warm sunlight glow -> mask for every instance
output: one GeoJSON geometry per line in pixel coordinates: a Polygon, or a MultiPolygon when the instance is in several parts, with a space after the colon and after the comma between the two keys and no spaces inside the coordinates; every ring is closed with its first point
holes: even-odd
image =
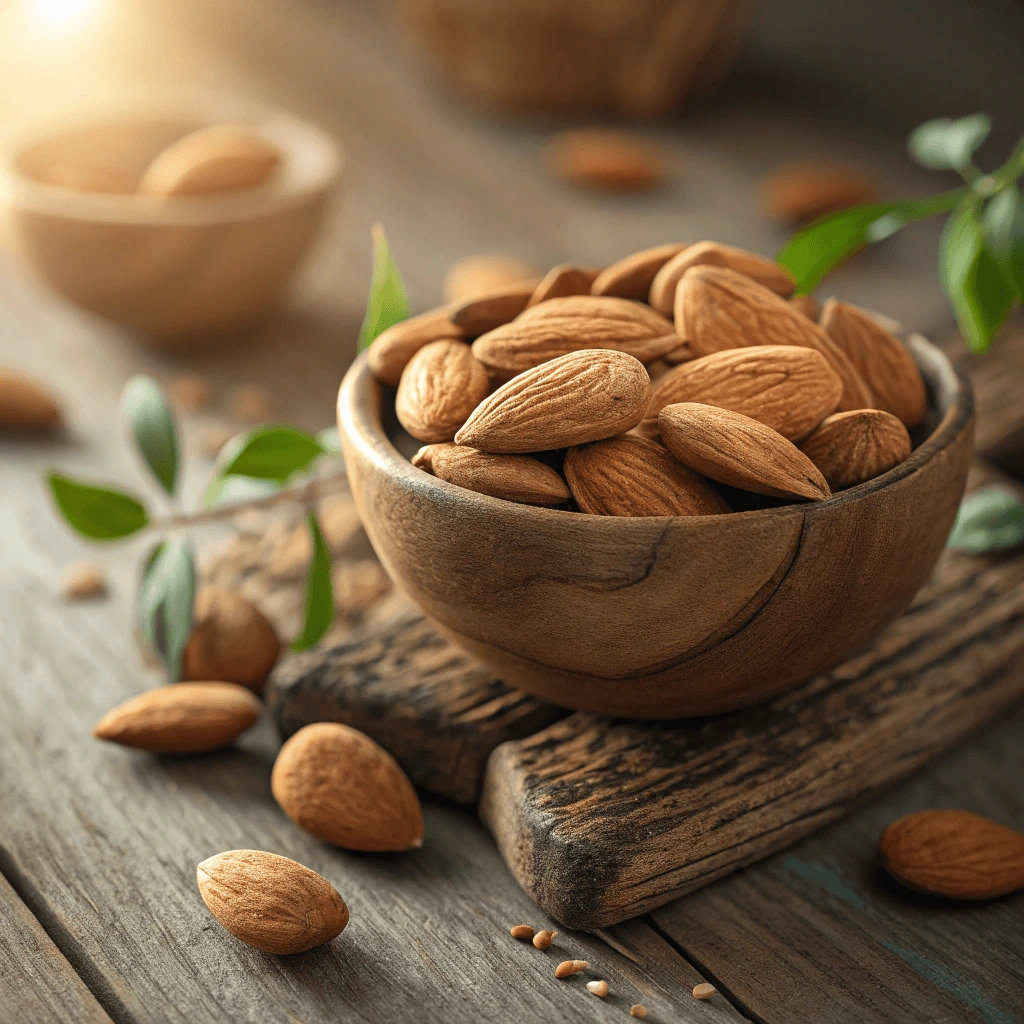
{"type": "Polygon", "coordinates": [[[64,31],[74,29],[86,21],[95,10],[97,0],[29,0],[29,5],[36,18],[45,26],[64,31]]]}

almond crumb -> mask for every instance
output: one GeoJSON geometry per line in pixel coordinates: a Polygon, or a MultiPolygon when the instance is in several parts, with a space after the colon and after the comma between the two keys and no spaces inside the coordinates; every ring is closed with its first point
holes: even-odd
{"type": "Polygon", "coordinates": [[[609,987],[607,981],[603,980],[595,980],[587,983],[587,989],[596,996],[603,998],[607,996],[609,991],[609,987]]]}
{"type": "Polygon", "coordinates": [[[555,977],[560,979],[568,977],[576,973],[575,961],[568,960],[559,963],[555,970],[555,977]]]}
{"type": "Polygon", "coordinates": [[[705,1000],[711,998],[717,991],[715,987],[709,983],[700,983],[693,988],[692,993],[693,997],[700,1000],[705,1000]]]}
{"type": "Polygon", "coordinates": [[[534,929],[527,925],[517,925],[510,928],[510,935],[517,940],[525,941],[529,941],[533,939],[535,934],[534,929]]]}
{"type": "Polygon", "coordinates": [[[584,971],[588,968],[589,964],[586,960],[574,960],[573,962],[574,973],[579,973],[584,971]]]}
{"type": "Polygon", "coordinates": [[[630,1007],[630,1016],[637,1018],[645,1018],[648,1012],[646,1008],[643,1004],[635,1004],[630,1007]]]}
{"type": "Polygon", "coordinates": [[[108,588],[106,575],[100,567],[92,563],[81,561],[72,563],[66,568],[62,578],[60,587],[62,595],[66,600],[77,600],[102,597],[107,594],[108,588]]]}
{"type": "Polygon", "coordinates": [[[538,949],[545,950],[551,947],[553,939],[559,932],[545,929],[537,932],[533,939],[533,945],[538,949]]]}

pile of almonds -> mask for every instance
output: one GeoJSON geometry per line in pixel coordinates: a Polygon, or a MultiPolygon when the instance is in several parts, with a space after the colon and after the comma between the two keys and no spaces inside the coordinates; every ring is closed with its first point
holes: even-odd
{"type": "Polygon", "coordinates": [[[765,505],[765,500],[816,501],[885,473],[906,459],[911,451],[910,431],[923,425],[928,407],[925,385],[910,352],[883,324],[854,306],[830,298],[820,311],[811,296],[794,297],[795,282],[784,268],[752,252],[710,241],[660,246],[633,254],[603,270],[567,264],[554,268],[542,280],[514,283],[411,318],[382,333],[368,351],[369,368],[382,383],[396,387],[395,412],[405,431],[424,443],[412,464],[450,483],[509,501],[615,516],[710,515],[765,505]]]}

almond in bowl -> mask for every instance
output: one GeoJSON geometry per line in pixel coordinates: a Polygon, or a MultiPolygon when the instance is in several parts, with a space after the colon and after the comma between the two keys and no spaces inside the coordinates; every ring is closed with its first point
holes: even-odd
{"type": "Polygon", "coordinates": [[[920,336],[897,337],[870,313],[830,300],[817,321],[791,299],[794,286],[782,268],[753,253],[711,242],[657,246],[593,275],[589,293],[562,295],[477,296],[470,314],[460,305],[416,317],[385,332],[347,374],[339,396],[339,422],[352,487],[369,535],[390,574],[458,643],[504,679],[555,704],[610,714],[652,718],[714,713],[749,704],[827,669],[874,636],[905,609],[941,552],[963,490],[971,453],[973,416],[970,388],[937,350],[920,336]],[[400,422],[424,445],[411,462],[401,457],[381,424],[397,383],[400,422]],[[441,345],[458,345],[459,359],[418,357],[441,345]]]}

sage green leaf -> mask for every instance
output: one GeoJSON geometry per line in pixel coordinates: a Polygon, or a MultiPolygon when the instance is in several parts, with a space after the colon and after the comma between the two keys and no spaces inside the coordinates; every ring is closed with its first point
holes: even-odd
{"type": "Polygon", "coordinates": [[[373,261],[371,285],[364,320],[360,330],[358,346],[360,352],[367,348],[386,329],[408,318],[409,314],[409,305],[404,284],[391,253],[383,227],[378,223],[372,228],[373,246],[373,261]]]}
{"type": "Polygon", "coordinates": [[[990,487],[981,490],[970,496],[962,502],[948,541],[949,547],[972,553],[1007,549],[1024,543],[1024,504],[1006,490],[998,487],[990,487]]]}
{"type": "Polygon", "coordinates": [[[119,491],[86,484],[56,472],[50,472],[47,477],[48,486],[59,511],[67,523],[81,535],[94,540],[112,540],[130,536],[145,527],[150,522],[146,507],[132,495],[119,491]]]}
{"type": "Polygon", "coordinates": [[[139,621],[146,638],[165,663],[171,682],[181,679],[183,652],[191,632],[195,591],[194,560],[191,547],[186,537],[172,538],[158,546],[151,556],[145,571],[138,598],[139,621]]]}
{"type": "Polygon", "coordinates": [[[955,170],[962,171],[970,167],[973,155],[991,132],[991,120],[987,115],[979,113],[956,119],[940,118],[925,122],[914,130],[908,140],[908,150],[915,161],[928,168],[939,170],[955,170]]]}
{"type": "Polygon", "coordinates": [[[155,380],[145,375],[138,375],[129,381],[122,392],[121,403],[122,412],[132,429],[136,444],[149,469],[167,493],[173,495],[176,487],[179,464],[179,449],[175,422],[160,387],[155,380]]]}
{"type": "Polygon", "coordinates": [[[313,552],[305,584],[303,625],[300,635],[290,644],[293,650],[300,651],[313,647],[323,638],[334,619],[335,611],[332,577],[332,558],[314,512],[307,514],[307,524],[313,544],[313,552]]]}
{"type": "Polygon", "coordinates": [[[983,234],[985,247],[1000,266],[1005,276],[1014,289],[1018,300],[1024,300],[1024,197],[1017,185],[1011,185],[995,194],[986,204],[983,216],[983,234]]]}
{"type": "Polygon", "coordinates": [[[236,442],[226,447],[217,471],[220,477],[242,476],[283,483],[295,473],[307,469],[315,459],[324,454],[326,449],[315,437],[289,426],[275,426],[256,429],[239,437],[236,442]]]}

